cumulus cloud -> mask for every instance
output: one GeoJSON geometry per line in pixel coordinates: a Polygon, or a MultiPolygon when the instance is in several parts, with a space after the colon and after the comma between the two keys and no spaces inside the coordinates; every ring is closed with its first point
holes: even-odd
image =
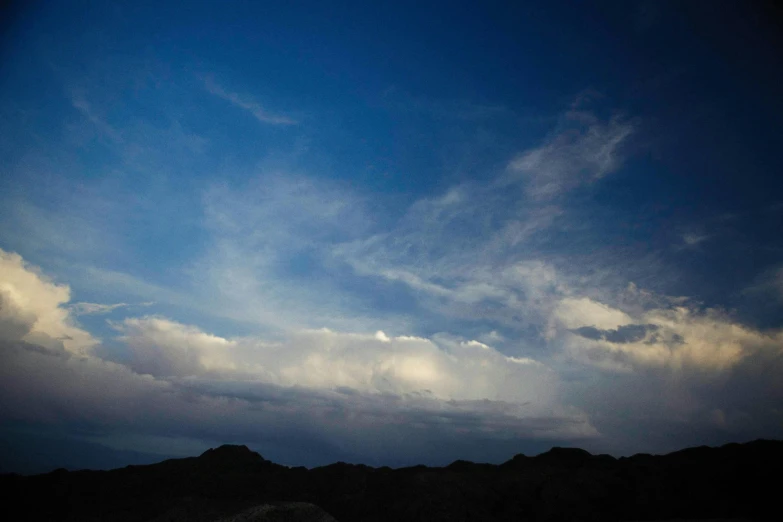
{"type": "Polygon", "coordinates": [[[442,336],[431,339],[411,336],[389,336],[381,331],[371,334],[336,332],[326,329],[296,331],[284,341],[270,342],[255,338],[225,339],[161,317],[127,318],[116,326],[122,333],[120,340],[127,344],[133,355],[132,367],[138,372],[163,377],[217,376],[236,377],[283,386],[333,390],[344,388],[362,392],[400,395],[421,394],[440,400],[498,400],[527,405],[527,410],[542,413],[555,406],[557,378],[548,367],[531,359],[508,357],[486,344],[442,336]]]}
{"type": "Polygon", "coordinates": [[[631,286],[609,304],[588,297],[562,296],[550,313],[547,334],[549,344],[559,348],[559,360],[581,377],[568,383],[563,393],[587,414],[603,436],[596,449],[635,453],[641,445],[648,451],[671,451],[683,446],[701,443],[719,444],[735,440],[783,435],[783,414],[779,407],[783,394],[780,378],[783,371],[783,330],[762,331],[743,324],[724,311],[702,307],[680,297],[662,296],[631,286]]]}
{"type": "Polygon", "coordinates": [[[624,312],[586,297],[568,297],[559,301],[552,314],[552,319],[560,326],[570,329],[588,326],[604,329],[616,328],[631,323],[632,319],[624,312]]]}
{"type": "Polygon", "coordinates": [[[696,306],[680,304],[662,308],[653,308],[633,315],[588,298],[565,298],[555,308],[551,318],[549,335],[562,341],[572,355],[586,362],[604,367],[625,370],[654,367],[661,367],[677,371],[686,370],[698,370],[725,371],[740,363],[742,359],[760,351],[778,352],[783,349],[783,331],[762,332],[738,323],[725,313],[714,309],[699,310],[696,306]]]}
{"type": "Polygon", "coordinates": [[[88,353],[97,342],[89,333],[77,326],[70,316],[68,310],[64,305],[70,300],[70,288],[66,285],[58,285],[47,278],[35,267],[29,265],[17,254],[0,250],[0,338],[9,341],[27,341],[54,349],[58,348],[81,354],[88,353]]]}
{"type": "Polygon", "coordinates": [[[145,318],[127,318],[122,323],[112,323],[122,334],[118,339],[128,345],[133,356],[132,366],[135,371],[159,377],[200,375],[206,372],[235,369],[236,365],[231,360],[228,350],[235,344],[222,338],[202,332],[195,327],[183,325],[160,317],[147,317],[145,318]]]}

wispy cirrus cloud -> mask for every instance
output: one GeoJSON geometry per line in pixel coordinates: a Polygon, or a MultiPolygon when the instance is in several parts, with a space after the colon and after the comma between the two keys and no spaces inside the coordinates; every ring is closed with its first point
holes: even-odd
{"type": "Polygon", "coordinates": [[[70,94],[70,98],[73,108],[80,112],[103,136],[107,137],[115,143],[121,144],[125,141],[120,131],[107,121],[105,117],[98,111],[88,99],[84,91],[80,89],[73,89],[70,94]]]}
{"type": "Polygon", "coordinates": [[[289,117],[281,115],[270,113],[251,97],[247,95],[234,92],[225,89],[220,85],[211,77],[204,78],[205,87],[208,92],[229,102],[233,105],[250,113],[260,122],[265,124],[280,125],[297,125],[297,121],[289,117]]]}
{"type": "Polygon", "coordinates": [[[278,329],[292,327],[349,329],[380,329],[389,325],[389,318],[373,317],[363,310],[362,301],[339,288],[345,276],[333,262],[331,250],[333,246],[365,235],[372,226],[373,217],[363,196],[345,185],[307,176],[261,171],[252,179],[239,185],[221,184],[210,187],[203,194],[204,225],[209,235],[209,241],[203,255],[194,260],[187,271],[197,283],[196,293],[211,302],[218,302],[223,312],[241,320],[278,329]]]}
{"type": "Polygon", "coordinates": [[[112,311],[123,308],[134,307],[141,307],[152,306],[155,302],[148,302],[135,304],[123,303],[103,304],[99,303],[79,302],[68,306],[74,315],[99,315],[111,313],[112,311]]]}
{"type": "Polygon", "coordinates": [[[742,290],[743,295],[760,295],[778,301],[783,302],[783,265],[778,265],[767,270],[757,276],[754,282],[742,290]]]}
{"type": "Polygon", "coordinates": [[[711,238],[710,234],[706,234],[694,232],[687,232],[682,235],[682,239],[684,246],[689,248],[696,247],[703,243],[711,238]]]}
{"type": "Polygon", "coordinates": [[[507,179],[502,180],[504,184],[521,178],[526,185],[529,196],[537,200],[551,199],[580,185],[593,182],[621,168],[624,159],[620,148],[636,128],[636,124],[620,117],[613,117],[607,121],[602,121],[587,111],[569,111],[563,119],[566,128],[552,135],[540,146],[524,152],[509,163],[507,179]]]}
{"type": "Polygon", "coordinates": [[[621,168],[626,158],[620,146],[636,130],[636,125],[616,116],[606,121],[587,111],[572,109],[562,118],[569,123],[538,146],[523,152],[507,168],[482,185],[468,182],[448,188],[438,195],[413,202],[405,214],[390,230],[334,246],[334,253],[361,274],[406,285],[426,309],[436,309],[441,314],[469,320],[488,321],[514,329],[530,325],[546,305],[530,306],[526,304],[542,298],[541,285],[556,285],[562,290],[563,273],[556,282],[552,276],[553,265],[543,260],[551,237],[574,225],[569,221],[568,208],[553,197],[593,182],[621,168]]]}

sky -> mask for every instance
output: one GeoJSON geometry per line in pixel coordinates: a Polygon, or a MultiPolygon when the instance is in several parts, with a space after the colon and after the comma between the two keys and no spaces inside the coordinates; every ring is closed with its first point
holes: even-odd
{"type": "Polygon", "coordinates": [[[783,436],[783,129],[780,11],[773,3],[632,1],[566,2],[81,2],[13,3],[0,18],[0,437],[2,470],[114,466],[119,462],[196,454],[223,443],[244,443],[272,461],[311,466],[343,461],[377,465],[446,464],[458,458],[492,463],[565,445],[618,456],[783,436]]]}

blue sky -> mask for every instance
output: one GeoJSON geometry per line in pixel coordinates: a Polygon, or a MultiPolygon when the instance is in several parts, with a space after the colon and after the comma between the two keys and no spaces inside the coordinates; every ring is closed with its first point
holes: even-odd
{"type": "Polygon", "coordinates": [[[42,2],[9,10],[3,28],[0,86],[0,325],[5,385],[0,406],[4,435],[23,442],[52,437],[159,455],[190,454],[222,442],[241,442],[282,463],[312,465],[342,460],[380,464],[443,463],[459,458],[494,461],[560,444],[619,454],[782,435],[783,249],[780,71],[774,8],[726,2],[450,3],[195,2],[157,2],[42,2]]]}

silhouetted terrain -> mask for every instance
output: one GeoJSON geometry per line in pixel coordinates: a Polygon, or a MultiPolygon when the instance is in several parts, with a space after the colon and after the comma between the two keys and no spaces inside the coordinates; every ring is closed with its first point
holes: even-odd
{"type": "Polygon", "coordinates": [[[378,521],[507,521],[719,519],[770,519],[778,512],[783,464],[783,441],[757,441],[744,444],[730,444],[719,448],[695,447],[662,456],[640,455],[616,459],[607,455],[593,455],[581,449],[556,448],[535,457],[519,455],[500,465],[478,464],[459,460],[443,468],[414,467],[395,469],[338,463],[314,469],[290,468],[269,462],[244,446],[223,446],[196,457],[106,471],[58,471],[36,476],[2,475],[0,485],[8,500],[5,511],[20,514],[13,520],[126,521],[301,520],[378,521]]]}

